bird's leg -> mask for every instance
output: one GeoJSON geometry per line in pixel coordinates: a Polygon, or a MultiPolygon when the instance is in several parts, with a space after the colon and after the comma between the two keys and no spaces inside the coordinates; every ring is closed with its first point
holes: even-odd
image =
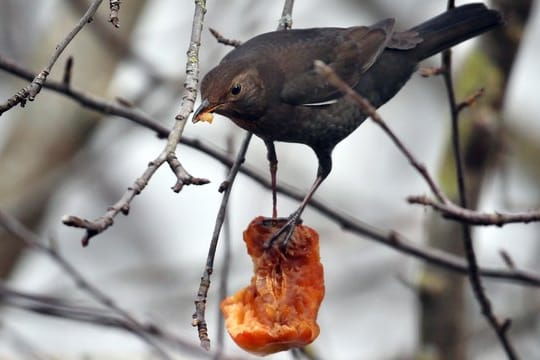
{"type": "Polygon", "coordinates": [[[317,176],[311,188],[306,195],[299,206],[287,219],[287,220],[279,230],[272,234],[270,238],[264,245],[265,248],[269,248],[279,240],[280,245],[284,248],[287,247],[295,228],[301,221],[301,215],[310,200],[320,185],[328,175],[330,173],[332,165],[331,158],[331,149],[319,149],[316,151],[319,161],[319,166],[317,176]]]}
{"type": "Polygon", "coordinates": [[[272,197],[272,205],[273,203],[272,212],[272,218],[275,219],[277,218],[277,189],[276,191],[277,183],[277,166],[278,162],[274,144],[272,141],[267,141],[265,142],[267,149],[267,158],[269,162],[269,168],[271,177],[272,197]]]}
{"type": "Polygon", "coordinates": [[[276,177],[277,171],[277,162],[273,163],[270,163],[271,182],[272,186],[272,205],[273,203],[272,210],[272,216],[275,220],[277,217],[277,189],[276,191],[277,183],[276,177]]]}
{"type": "Polygon", "coordinates": [[[279,240],[280,245],[285,248],[286,248],[293,233],[296,226],[301,223],[301,215],[305,208],[317,189],[324,179],[324,178],[318,176],[313,184],[311,188],[302,201],[300,205],[287,219],[287,220],[280,229],[273,233],[270,239],[265,243],[264,248],[270,248],[273,244],[279,240]],[[279,238],[284,234],[285,234],[283,238],[279,238]]]}

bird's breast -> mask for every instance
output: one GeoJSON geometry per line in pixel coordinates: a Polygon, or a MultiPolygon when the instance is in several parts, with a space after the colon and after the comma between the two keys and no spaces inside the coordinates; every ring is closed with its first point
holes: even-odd
{"type": "Polygon", "coordinates": [[[327,143],[334,145],[355,130],[363,121],[367,117],[356,107],[343,99],[335,104],[318,107],[311,107],[282,104],[274,107],[258,120],[249,122],[239,119],[233,120],[238,125],[252,132],[264,140],[299,143],[310,145],[322,143],[327,143]]]}
{"type": "Polygon", "coordinates": [[[245,130],[255,133],[257,135],[259,135],[258,126],[259,121],[251,119],[245,119],[238,117],[230,117],[231,120],[238,126],[244,129],[245,130]]]}

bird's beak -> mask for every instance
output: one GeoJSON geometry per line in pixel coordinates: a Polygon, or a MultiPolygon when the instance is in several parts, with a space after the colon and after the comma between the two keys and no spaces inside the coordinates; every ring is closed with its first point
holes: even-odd
{"type": "Polygon", "coordinates": [[[218,108],[221,104],[215,104],[211,105],[208,99],[204,99],[200,105],[196,110],[192,118],[192,123],[196,123],[200,121],[212,123],[213,119],[213,114],[214,110],[218,108]]]}

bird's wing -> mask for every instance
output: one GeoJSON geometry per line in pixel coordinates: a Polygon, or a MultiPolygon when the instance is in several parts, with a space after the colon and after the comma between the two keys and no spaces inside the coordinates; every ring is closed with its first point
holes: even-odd
{"type": "MultiPolygon", "coordinates": [[[[355,27],[344,30],[342,36],[330,52],[327,63],[339,76],[351,86],[355,85],[366,70],[370,68],[392,39],[394,19],[387,19],[368,27],[355,27]]],[[[343,95],[314,70],[312,64],[308,70],[293,77],[285,83],[281,95],[283,101],[297,105],[307,105],[323,103],[339,98],[343,95]]],[[[310,61],[318,60],[315,58],[310,61]]]]}

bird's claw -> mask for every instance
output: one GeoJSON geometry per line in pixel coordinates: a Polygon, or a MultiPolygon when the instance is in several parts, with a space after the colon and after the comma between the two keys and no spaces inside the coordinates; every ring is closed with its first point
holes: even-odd
{"type": "Polygon", "coordinates": [[[279,225],[283,224],[280,229],[273,233],[271,237],[266,241],[263,247],[267,249],[271,248],[274,244],[278,244],[282,250],[285,250],[289,244],[295,229],[297,225],[301,224],[301,220],[299,214],[295,212],[287,218],[267,218],[263,220],[263,223],[270,226],[273,225],[279,225]]]}

